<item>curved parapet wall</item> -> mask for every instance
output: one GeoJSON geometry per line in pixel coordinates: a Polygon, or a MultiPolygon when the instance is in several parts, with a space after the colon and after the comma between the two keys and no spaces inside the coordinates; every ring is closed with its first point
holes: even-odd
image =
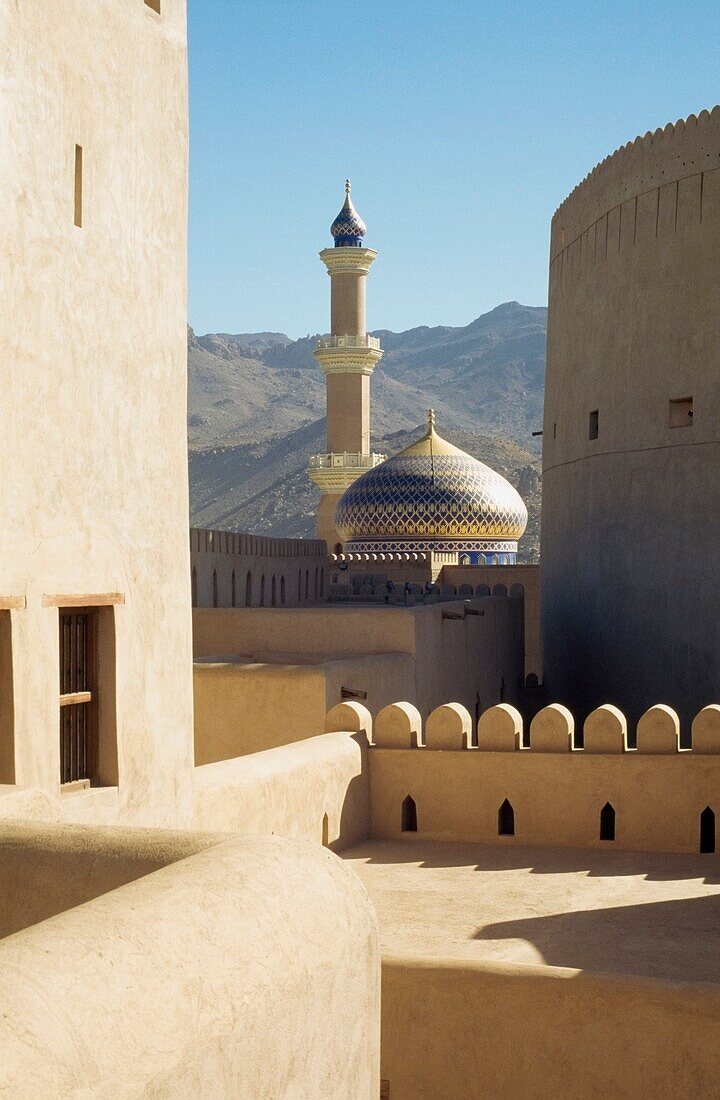
{"type": "MultiPolygon", "coordinates": [[[[211,847],[206,837],[169,838],[163,845],[137,831],[128,843],[113,831],[99,837],[94,850],[98,862],[121,859],[128,875],[141,872],[144,858],[178,860],[0,941],[0,966],[11,978],[0,993],[0,1094],[19,1097],[88,1096],[100,1098],[271,1097],[284,1100],[309,1097],[375,1099],[379,1077],[379,955],[376,919],[365,890],[350,869],[319,845],[270,837],[217,837],[211,847]]],[[[34,886],[55,844],[51,830],[43,848],[34,833],[28,838],[28,881],[34,886]]],[[[99,887],[119,874],[110,867],[90,874],[99,887]]],[[[89,848],[93,838],[81,837],[76,846],[89,848]]],[[[23,826],[15,826],[13,836],[19,843],[23,826]]]]}
{"type": "Polygon", "coordinates": [[[596,167],[556,211],[552,229],[543,456],[542,605],[545,680],[550,693],[582,716],[607,700],[623,709],[632,722],[659,697],[676,708],[685,719],[715,698],[720,675],[720,619],[703,592],[714,591],[718,578],[716,547],[720,538],[720,386],[720,107],[628,143],[596,167]]]}

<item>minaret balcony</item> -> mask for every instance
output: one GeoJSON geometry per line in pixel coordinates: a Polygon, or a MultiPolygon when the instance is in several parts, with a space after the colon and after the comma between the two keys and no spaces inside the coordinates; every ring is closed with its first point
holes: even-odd
{"type": "Polygon", "coordinates": [[[343,452],[337,452],[314,455],[309,458],[308,474],[323,493],[342,493],[365,471],[381,464],[388,457],[383,454],[372,453],[368,454],[343,452]]]}
{"type": "Polygon", "coordinates": [[[330,335],[320,337],[317,342],[318,349],[333,348],[371,348],[376,350],[380,350],[380,339],[367,334],[365,335],[330,335]]]}
{"type": "Polygon", "coordinates": [[[383,352],[378,338],[367,335],[346,334],[324,336],[320,338],[314,351],[314,355],[325,374],[360,374],[371,375],[378,361],[382,358],[383,352]]]}

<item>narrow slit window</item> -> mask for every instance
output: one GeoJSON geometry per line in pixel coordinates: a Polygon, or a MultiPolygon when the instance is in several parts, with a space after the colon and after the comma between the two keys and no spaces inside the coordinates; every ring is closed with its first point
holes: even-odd
{"type": "Polygon", "coordinates": [[[503,836],[514,836],[515,832],[514,810],[509,800],[505,799],[498,812],[498,835],[503,836]]]}
{"type": "Polygon", "coordinates": [[[605,841],[615,841],[615,832],[616,814],[612,805],[608,802],[603,807],[600,813],[600,840],[605,841]]]}
{"type": "Polygon", "coordinates": [[[265,606],[265,577],[262,573],[260,583],[260,606],[263,607],[265,606]]]}
{"type": "Polygon", "coordinates": [[[702,812],[700,816],[700,853],[705,854],[709,854],[714,853],[716,849],[715,830],[715,815],[710,807],[706,807],[702,812]]]}
{"type": "Polygon", "coordinates": [[[402,804],[401,821],[401,830],[404,832],[417,832],[417,811],[416,804],[413,798],[408,795],[404,800],[402,804]]]}
{"type": "Polygon", "coordinates": [[[676,399],[671,399],[669,403],[669,427],[676,428],[692,426],[693,422],[693,398],[691,397],[676,399]]]}
{"type": "Polygon", "coordinates": [[[250,571],[248,571],[246,576],[245,595],[245,606],[250,608],[252,601],[252,575],[250,571]]]}
{"type": "Polygon", "coordinates": [[[214,570],[212,580],[212,589],[213,607],[216,608],[218,607],[218,583],[217,572],[218,571],[214,570]]]}
{"type": "Polygon", "coordinates": [[[83,221],[83,151],[81,146],[75,144],[74,175],[74,223],[76,227],[82,227],[83,221]]]}
{"type": "Polygon", "coordinates": [[[271,606],[276,606],[277,602],[277,593],[276,578],[274,574],[271,581],[271,606]]]}
{"type": "Polygon", "coordinates": [[[324,813],[322,821],[322,844],[325,848],[329,846],[329,821],[328,814],[324,813]]]}
{"type": "Polygon", "coordinates": [[[594,440],[598,438],[599,432],[599,410],[596,409],[591,411],[589,415],[589,439],[594,440]]]}
{"type": "Polygon", "coordinates": [[[282,575],[280,583],[280,601],[281,605],[285,605],[286,601],[286,584],[284,575],[282,575]]]}
{"type": "Polygon", "coordinates": [[[233,608],[236,607],[236,574],[234,569],[231,576],[231,605],[233,608]]]}

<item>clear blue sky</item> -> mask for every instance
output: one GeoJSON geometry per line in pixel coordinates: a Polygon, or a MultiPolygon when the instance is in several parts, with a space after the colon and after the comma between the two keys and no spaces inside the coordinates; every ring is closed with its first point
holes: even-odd
{"type": "Polygon", "coordinates": [[[191,150],[190,171],[190,322],[197,332],[282,330],[294,337],[328,329],[328,281],[316,253],[331,242],[328,227],[342,204],[345,176],[352,178],[354,203],[368,225],[366,244],[380,251],[369,284],[369,326],[399,331],[419,324],[465,324],[502,301],[545,304],[549,223],[555,207],[596,162],[625,141],[720,101],[720,4],[677,0],[485,3],[480,0],[189,0],[191,150]]]}

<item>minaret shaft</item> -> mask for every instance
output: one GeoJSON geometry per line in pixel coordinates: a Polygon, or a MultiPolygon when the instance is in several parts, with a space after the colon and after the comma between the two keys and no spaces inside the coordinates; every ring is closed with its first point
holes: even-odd
{"type": "Polygon", "coordinates": [[[331,275],[331,333],[336,336],[349,335],[366,336],[366,285],[367,275],[362,272],[337,272],[331,275]]]}
{"type": "Polygon", "coordinates": [[[345,452],[367,455],[370,449],[370,375],[354,373],[328,375],[326,395],[327,407],[327,444],[328,452],[345,452]]]}
{"type": "Polygon", "coordinates": [[[326,414],[327,454],[312,456],[308,474],[321,490],[322,496],[317,515],[318,537],[326,540],[331,553],[339,548],[339,536],[334,523],[335,508],[343,492],[358,476],[385,458],[370,452],[370,376],[382,353],[378,339],[368,336],[366,318],[366,291],[367,275],[377,253],[361,244],[366,229],[351,203],[349,181],[346,182],[346,203],[331,228],[336,245],[319,253],[331,279],[331,334],[320,338],[314,354],[326,376],[326,414]]]}

